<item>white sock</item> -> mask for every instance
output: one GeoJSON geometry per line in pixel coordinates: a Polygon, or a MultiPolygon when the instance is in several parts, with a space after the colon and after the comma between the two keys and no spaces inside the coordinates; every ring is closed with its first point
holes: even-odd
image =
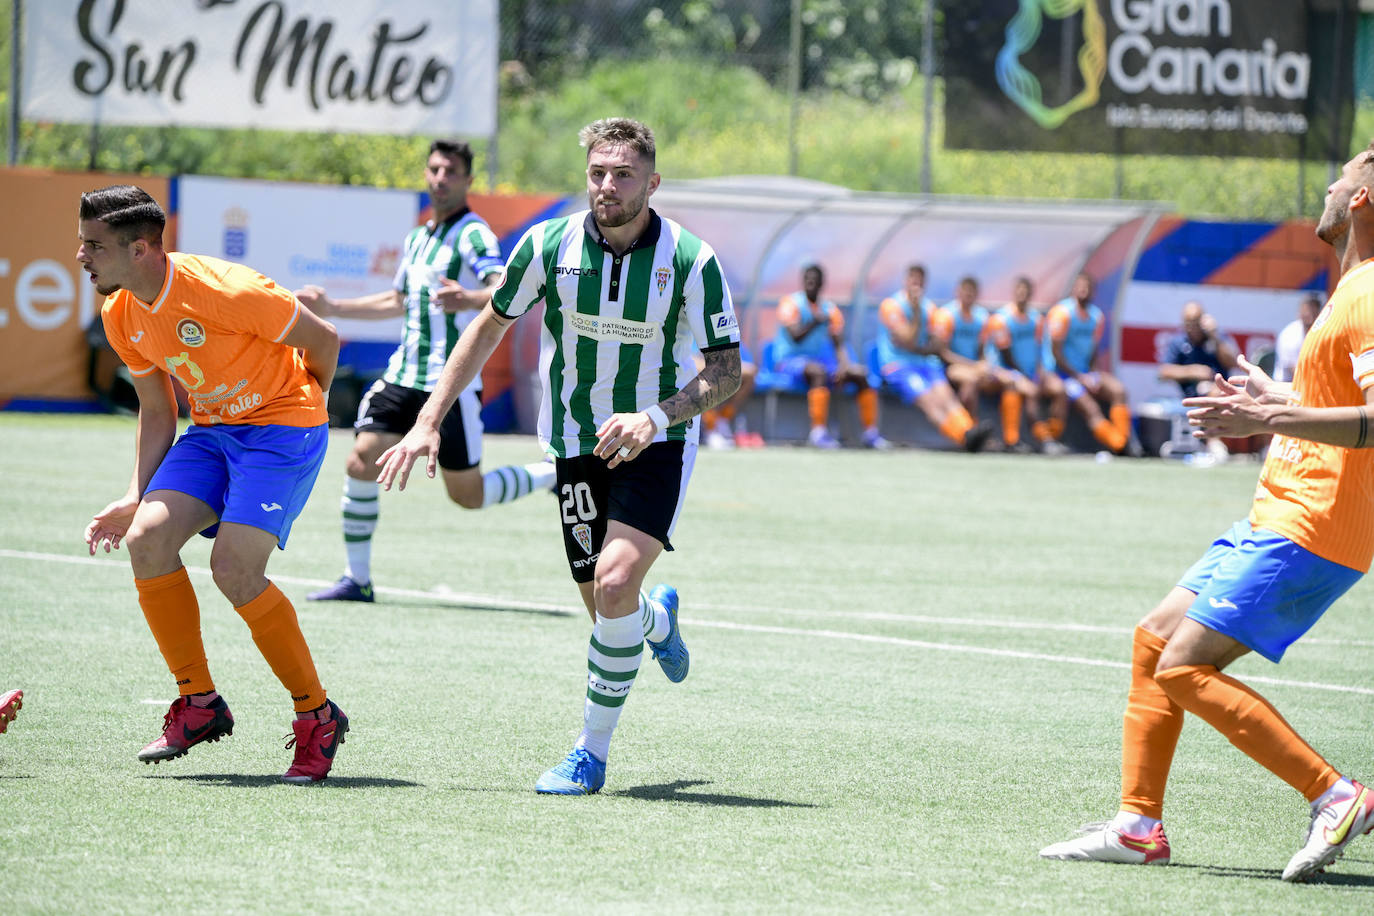
{"type": "Polygon", "coordinates": [[[635,613],[619,618],[605,618],[598,611],[588,650],[588,688],[584,706],[584,728],[575,746],[584,748],[604,763],[607,759],[611,738],[629,691],[634,682],[643,652],[643,637],[640,619],[635,613]]]}
{"type": "Polygon", "coordinates": [[[377,526],[379,513],[379,484],[374,481],[364,481],[346,477],[341,507],[343,522],[343,530],[347,561],[346,575],[359,585],[367,585],[370,581],[370,560],[373,535],[377,526]]]}
{"type": "Polygon", "coordinates": [[[1355,786],[1349,779],[1342,777],[1338,782],[1311,803],[1311,807],[1314,812],[1331,803],[1351,798],[1356,794],[1355,786]]]}
{"type": "Polygon", "coordinates": [[[1157,819],[1138,814],[1133,812],[1119,811],[1111,821],[1110,826],[1122,833],[1132,836],[1146,836],[1161,822],[1157,819]]]}
{"type": "Polygon", "coordinates": [[[644,639],[656,643],[662,642],[670,633],[671,625],[667,609],[660,604],[651,600],[647,594],[640,591],[640,613],[644,639]]]}
{"type": "Polygon", "coordinates": [[[498,468],[483,475],[483,485],[484,491],[483,508],[498,504],[511,502],[533,492],[552,489],[556,475],[556,471],[553,462],[542,461],[520,466],[507,466],[498,468]]]}

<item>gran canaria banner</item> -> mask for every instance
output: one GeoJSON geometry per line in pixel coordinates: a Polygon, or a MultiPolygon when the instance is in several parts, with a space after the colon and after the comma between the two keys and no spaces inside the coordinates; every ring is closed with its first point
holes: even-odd
{"type": "Polygon", "coordinates": [[[1353,113],[1353,60],[1357,0],[940,0],[944,12],[946,99],[945,145],[950,148],[1305,158],[1342,161],[1347,157],[1353,113]]]}

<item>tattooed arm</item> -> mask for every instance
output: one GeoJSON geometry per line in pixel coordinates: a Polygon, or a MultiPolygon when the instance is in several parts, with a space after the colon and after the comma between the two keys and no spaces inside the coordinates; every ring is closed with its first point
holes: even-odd
{"type": "Polygon", "coordinates": [[[741,366],[740,351],[738,346],[704,352],[705,364],[699,374],[687,382],[681,390],[658,405],[667,417],[669,426],[675,425],[721,404],[732,396],[738,390],[741,379],[741,366]]]}
{"type": "Polygon", "coordinates": [[[701,371],[676,393],[645,411],[614,414],[598,430],[599,441],[592,454],[608,459],[608,467],[613,468],[623,461],[632,459],[651,443],[662,426],[674,426],[724,402],[738,391],[741,379],[741,360],[738,346],[703,352],[705,363],[701,371]]]}

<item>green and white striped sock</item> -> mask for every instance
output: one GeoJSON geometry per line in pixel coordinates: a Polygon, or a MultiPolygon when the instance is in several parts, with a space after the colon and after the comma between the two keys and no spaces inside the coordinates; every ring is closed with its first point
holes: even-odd
{"type": "Polygon", "coordinates": [[[373,534],[377,526],[379,511],[379,484],[374,481],[363,481],[346,477],[343,497],[341,502],[343,531],[347,560],[346,576],[363,586],[370,582],[370,559],[373,534]]]}
{"type": "Polygon", "coordinates": [[[670,621],[667,610],[660,604],[651,600],[646,592],[641,591],[639,596],[641,624],[644,638],[651,642],[658,643],[666,639],[670,632],[670,621]]]}
{"type": "Polygon", "coordinates": [[[483,485],[484,491],[483,508],[498,504],[511,502],[533,492],[551,489],[556,478],[553,462],[542,461],[521,466],[504,466],[483,474],[483,485]]]}
{"type": "Polygon", "coordinates": [[[643,651],[641,622],[637,613],[618,618],[607,618],[598,613],[588,648],[588,686],[584,708],[584,727],[577,744],[604,762],[608,756],[610,742],[624,703],[637,675],[643,651]]]}

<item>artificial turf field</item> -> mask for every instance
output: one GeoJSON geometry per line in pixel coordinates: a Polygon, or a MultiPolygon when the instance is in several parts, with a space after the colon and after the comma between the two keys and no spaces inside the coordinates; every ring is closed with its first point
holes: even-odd
{"type": "MultiPolygon", "coordinates": [[[[296,603],[325,685],[353,722],[330,779],[314,787],[282,785],[291,704],[208,575],[209,542],[198,539],[182,554],[198,590],[211,669],[237,720],[233,737],[153,768],[133,756],[156,733],[175,690],[139,612],[125,555],[88,557],[80,536],[90,516],[127,487],[135,426],[128,418],[0,414],[0,690],[24,688],[25,707],[0,740],[0,912],[733,912],[1349,913],[1374,911],[1374,836],[1356,841],[1331,872],[1302,887],[1277,877],[1307,829],[1304,800],[1194,718],[1184,727],[1165,813],[1175,864],[1165,869],[1038,861],[1037,849],[1115,811],[1130,629],[1217,534],[1246,511],[1258,467],[1251,462],[1204,469],[1163,462],[892,451],[823,453],[793,448],[701,454],[675,544],[654,570],[682,592],[682,628],[693,657],[689,680],[671,686],[647,657],[613,743],[605,791],[589,799],[536,796],[532,782],[566,753],[580,728],[588,622],[565,567],[552,495],[473,514],[447,503],[436,480],[384,495],[373,563],[378,603],[314,605],[303,596],[342,571],[338,502],[349,435],[336,431],[314,497],[268,572],[296,603]]],[[[1358,779],[1374,778],[1370,736],[1374,675],[1374,586],[1362,581],[1278,666],[1247,656],[1229,670],[1256,685],[1337,768],[1358,779]]],[[[485,466],[536,459],[531,437],[488,437],[485,466]]]]}

